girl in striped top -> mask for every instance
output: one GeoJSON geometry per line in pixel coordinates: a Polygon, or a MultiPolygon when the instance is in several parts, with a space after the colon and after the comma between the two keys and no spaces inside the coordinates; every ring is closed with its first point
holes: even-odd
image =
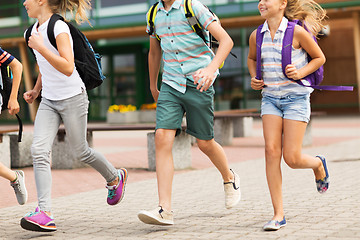
{"type": "Polygon", "coordinates": [[[321,22],[326,15],[324,10],[312,0],[260,0],[258,6],[261,16],[266,20],[261,31],[264,33],[263,43],[261,47],[261,59],[256,59],[256,29],[250,36],[249,45],[248,66],[251,77],[251,87],[255,90],[262,90],[262,98],[261,113],[263,125],[263,131],[265,143],[266,172],[269,189],[274,210],[273,218],[263,226],[263,230],[276,230],[286,225],[283,207],[282,190],[281,157],[283,157],[287,165],[292,168],[311,168],[315,176],[317,189],[321,194],[329,188],[329,180],[325,158],[321,156],[312,157],[301,153],[303,139],[307,125],[310,119],[310,94],[313,89],[309,87],[304,87],[289,79],[299,80],[304,82],[303,78],[316,70],[325,63],[325,57],[321,50],[312,38],[311,34],[317,35],[323,26],[321,22]],[[286,76],[282,73],[281,58],[282,44],[288,21],[298,19],[305,22],[311,33],[307,32],[304,28],[299,25],[295,27],[292,48],[292,64],[287,65],[285,71],[286,76]],[[256,79],[256,61],[261,61],[262,80],[256,79]],[[308,63],[307,54],[313,59],[308,63]]]}
{"type": "MultiPolygon", "coordinates": [[[[14,115],[18,113],[20,109],[18,101],[18,92],[21,80],[22,72],[22,64],[14,57],[9,53],[1,48],[0,49],[0,65],[2,69],[5,68],[10,67],[12,71],[13,77],[12,87],[10,95],[8,101],[7,106],[3,106],[4,102],[3,96],[5,92],[3,79],[5,76],[0,75],[0,115],[2,109],[8,109],[9,114],[14,115]]],[[[25,185],[25,176],[23,171],[19,170],[14,171],[10,169],[6,166],[0,162],[0,177],[2,177],[9,180],[11,185],[14,189],[17,200],[20,205],[22,205],[26,203],[28,196],[27,191],[25,185]]]]}

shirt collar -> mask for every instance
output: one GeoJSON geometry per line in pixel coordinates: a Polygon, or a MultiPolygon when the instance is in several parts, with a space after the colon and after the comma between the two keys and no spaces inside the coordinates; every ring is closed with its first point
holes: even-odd
{"type": "MultiPolygon", "coordinates": [[[[170,7],[169,11],[173,8],[178,9],[180,8],[182,1],[183,0],[175,0],[171,7],[170,7]]],[[[161,0],[159,0],[159,10],[165,10],[163,3],[163,1],[161,0]]]]}
{"type": "MultiPolygon", "coordinates": [[[[288,19],[285,17],[283,17],[281,21],[280,25],[278,29],[280,31],[285,32],[286,29],[288,24],[288,19]]],[[[270,31],[269,28],[267,21],[266,20],[262,28],[261,33],[265,32],[266,31],[270,31]]]]}

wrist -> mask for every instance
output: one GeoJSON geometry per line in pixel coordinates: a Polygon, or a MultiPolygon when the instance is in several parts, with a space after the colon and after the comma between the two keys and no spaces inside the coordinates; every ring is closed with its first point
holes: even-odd
{"type": "Polygon", "coordinates": [[[158,89],[155,85],[154,87],[150,87],[150,91],[153,92],[159,91],[158,90],[158,89]]]}
{"type": "Polygon", "coordinates": [[[10,96],[9,101],[17,101],[17,95],[15,96],[10,96]]]}

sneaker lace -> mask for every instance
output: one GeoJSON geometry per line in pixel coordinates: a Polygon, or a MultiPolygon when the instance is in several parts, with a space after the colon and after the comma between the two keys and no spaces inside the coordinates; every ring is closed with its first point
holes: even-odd
{"type": "Polygon", "coordinates": [[[29,212],[24,216],[29,217],[31,217],[40,213],[41,212],[29,212]]]}
{"type": "Polygon", "coordinates": [[[18,192],[22,193],[22,189],[21,188],[18,180],[16,181],[11,183],[11,185],[14,189],[17,193],[18,192]]]}
{"type": "Polygon", "coordinates": [[[115,189],[113,190],[109,189],[108,192],[108,197],[109,199],[113,199],[113,198],[116,194],[115,193],[115,189]]]}

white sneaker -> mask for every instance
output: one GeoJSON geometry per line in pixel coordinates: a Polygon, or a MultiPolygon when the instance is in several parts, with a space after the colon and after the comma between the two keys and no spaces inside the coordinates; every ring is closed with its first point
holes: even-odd
{"type": "Polygon", "coordinates": [[[239,176],[230,169],[231,173],[232,171],[234,175],[234,181],[232,182],[226,182],[224,183],[225,199],[225,207],[229,209],[230,208],[234,207],[237,203],[238,204],[241,198],[240,181],[240,180],[239,176]]]}
{"type": "Polygon", "coordinates": [[[17,177],[16,181],[12,182],[10,182],[10,184],[14,189],[17,200],[20,205],[22,205],[26,203],[28,198],[28,195],[25,184],[25,176],[24,172],[20,170],[16,170],[15,173],[17,177]]]}
{"type": "Polygon", "coordinates": [[[143,222],[147,224],[160,225],[172,225],[174,224],[173,217],[173,213],[172,211],[170,212],[163,210],[161,206],[160,206],[150,211],[140,211],[138,214],[138,218],[143,222]]]}

